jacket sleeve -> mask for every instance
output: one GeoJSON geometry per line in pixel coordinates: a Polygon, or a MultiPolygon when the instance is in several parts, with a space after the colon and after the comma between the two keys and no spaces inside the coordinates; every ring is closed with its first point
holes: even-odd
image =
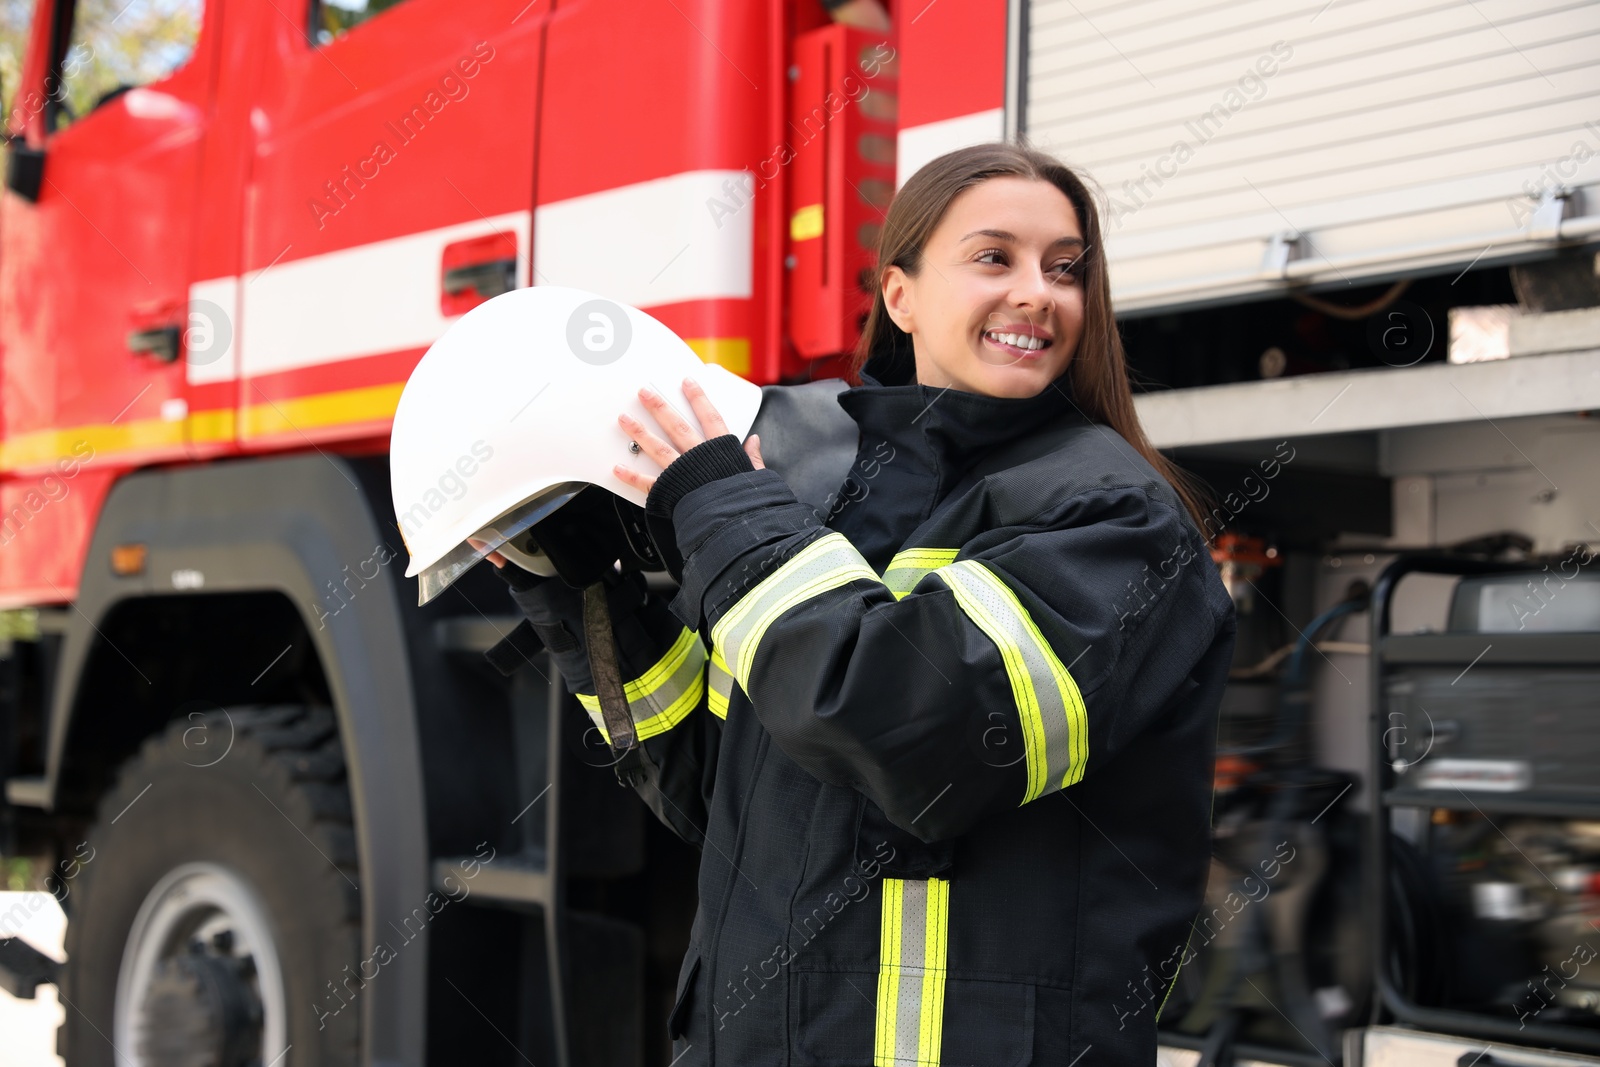
{"type": "Polygon", "coordinates": [[[984,817],[1070,786],[1106,764],[1194,686],[1187,681],[1223,624],[1212,563],[1198,532],[1179,510],[1137,486],[1100,486],[1033,506],[1027,519],[998,524],[963,546],[927,546],[899,553],[880,577],[844,536],[819,524],[774,471],[751,468],[701,484],[678,497],[671,514],[685,573],[671,610],[687,625],[708,634],[779,748],[819,779],[865,792],[895,824],[927,842],[958,835],[984,817]]]}
{"type": "MultiPolygon", "coordinates": [[[[665,599],[648,589],[642,575],[634,571],[608,590],[608,601],[626,695],[635,730],[649,757],[645,779],[635,788],[664,824],[689,843],[699,846],[703,840],[721,728],[717,710],[725,717],[730,678],[725,671],[714,670],[702,639],[670,614],[665,599]]],[[[553,577],[513,584],[510,595],[537,631],[564,679],[589,716],[582,748],[599,762],[610,760],[609,742],[583,639],[583,592],[553,577]]]]}

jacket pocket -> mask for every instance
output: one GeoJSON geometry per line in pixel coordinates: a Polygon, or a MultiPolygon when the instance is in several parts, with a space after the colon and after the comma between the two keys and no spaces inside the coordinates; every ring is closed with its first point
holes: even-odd
{"type": "Polygon", "coordinates": [[[791,1063],[796,1067],[854,1067],[873,1062],[876,975],[870,973],[852,972],[797,972],[790,977],[791,1063]]]}
{"type": "MultiPolygon", "coordinates": [[[[878,978],[875,974],[856,972],[797,972],[791,977],[791,1063],[796,1067],[854,1067],[873,1062],[881,1030],[886,1031],[890,1020],[879,1021],[877,1007],[878,978]]],[[[946,982],[938,1058],[919,1062],[919,1067],[936,1067],[939,1063],[956,1067],[1028,1067],[1033,1061],[1035,1017],[1035,988],[1032,984],[950,978],[946,982]]],[[[919,1018],[904,1020],[914,1046],[919,1018]]],[[[907,1063],[916,1062],[917,1049],[909,1048],[907,1063]]]]}
{"type": "Polygon", "coordinates": [[[669,1038],[676,1040],[685,1034],[690,1014],[694,1006],[694,993],[701,964],[701,957],[697,949],[691,948],[680,974],[675,1003],[668,1017],[667,1024],[669,1038]]]}
{"type": "Polygon", "coordinates": [[[986,1067],[1027,1067],[1034,1062],[1036,987],[1027,983],[951,979],[947,982],[943,1020],[943,1036],[940,1063],[954,1065],[982,1065],[986,1067]]]}

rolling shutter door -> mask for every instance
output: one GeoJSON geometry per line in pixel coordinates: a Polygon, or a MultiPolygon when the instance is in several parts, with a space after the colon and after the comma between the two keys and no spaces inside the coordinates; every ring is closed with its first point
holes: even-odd
{"type": "Polygon", "coordinates": [[[1107,246],[1117,309],[1134,312],[1240,298],[1279,290],[1289,281],[1340,286],[1378,275],[1460,268],[1541,254],[1559,238],[1594,237],[1600,230],[1600,2],[1563,0],[1245,0],[1023,0],[1027,21],[1020,125],[1034,144],[1087,171],[1104,190],[1107,246]]]}

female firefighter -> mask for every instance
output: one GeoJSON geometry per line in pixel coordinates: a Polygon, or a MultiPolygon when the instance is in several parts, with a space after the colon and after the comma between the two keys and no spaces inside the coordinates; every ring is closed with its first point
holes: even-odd
{"type": "MultiPolygon", "coordinates": [[[[924,166],[900,190],[883,223],[876,293],[856,358],[860,383],[836,398],[860,429],[856,464],[827,514],[797,500],[751,439],[741,444],[692,381],[682,387],[698,429],[647,389],[640,393],[657,426],[618,421],[663,471],[653,479],[616,470],[648,494],[646,514],[680,588],[669,604],[638,581],[621,584],[611,606],[630,713],[647,760],[636,788],[668,826],[702,849],[698,908],[669,1026],[679,1064],[964,1065],[1154,1064],[1158,1011],[1183,958],[1207,873],[1215,719],[1233,647],[1234,610],[1199,531],[1196,499],[1139,428],[1112,314],[1100,222],[1085,183],[1056,159],[1022,146],[994,142],[954,151],[924,166]]],[[[561,581],[502,567],[515,599],[540,631],[573,691],[597,707],[582,644],[582,594],[561,581]]]]}

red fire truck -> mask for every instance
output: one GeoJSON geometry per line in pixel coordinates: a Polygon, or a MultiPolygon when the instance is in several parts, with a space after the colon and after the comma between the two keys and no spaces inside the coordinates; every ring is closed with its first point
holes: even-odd
{"type": "MultiPolygon", "coordinates": [[[[481,670],[481,650],[509,629],[509,602],[491,580],[419,610],[388,496],[388,425],[408,371],[457,315],[509,287],[548,283],[590,288],[651,311],[707,358],[761,383],[804,377],[852,344],[873,228],[894,189],[897,55],[889,36],[834,24],[818,1],[332,3],[237,0],[156,5],[191,12],[190,30],[158,44],[131,35],[148,6],[45,0],[36,4],[19,83],[5,86],[11,117],[6,190],[0,212],[0,596],[11,624],[0,760],[5,786],[3,853],[48,855],[53,889],[70,917],[60,1052],[74,1065],[138,1056],[151,1025],[250,1036],[305,1063],[491,1061],[630,1063],[659,1043],[693,900],[693,862],[598,770],[552,789],[572,745],[547,751],[545,680],[535,670],[509,688],[481,670]],[[85,105],[74,79],[133,70],[138,84],[97,84],[85,105]]],[[[991,1],[944,25],[948,33],[976,20],[993,54],[985,91],[997,100],[1005,8],[991,1]]]]}
{"type": "MultiPolygon", "coordinates": [[[[1163,390],[1140,399],[1153,438],[1218,485],[1273,462],[1274,502],[1231,494],[1218,556],[1242,606],[1241,655],[1263,657],[1224,713],[1251,722],[1291,627],[1349,600],[1353,569],[1371,578],[1398,552],[1524,525],[1521,461],[1493,435],[1519,418],[1561,444],[1563,502],[1593,497],[1575,413],[1600,406],[1599,344],[1552,342],[1496,364],[1447,364],[1443,336],[1414,359],[1398,340],[1466,305],[1528,304],[1510,272],[1587,292],[1599,178],[1580,111],[1594,96],[1596,6],[1566,3],[1224,5],[1157,0],[919,0],[893,4],[887,33],[833,24],[818,0],[169,0],[37,0],[9,106],[0,267],[0,854],[38,856],[68,918],[65,964],[0,940],[0,984],[20,996],[53,982],[66,1009],[58,1047],[69,1064],[193,1062],[666,1064],[665,1027],[693,904],[695,858],[606,773],[570,725],[584,720],[542,658],[505,681],[482,658],[513,626],[503,589],[481,572],[419,609],[392,511],[384,448],[406,374],[457,315],[513,286],[568,284],[645,308],[712,360],[764,385],[837,376],[858,332],[879,223],[896,187],[923,162],[960,145],[1022,134],[1089,169],[1105,185],[1115,293],[1136,370],[1163,390]],[[179,32],[140,35],[155,10],[179,32]]],[[[1192,1063],[1215,1016],[1287,1064],[1345,1059],[1404,1063],[1406,1034],[1366,1022],[1424,1023],[1439,1055],[1485,1049],[1465,1014],[1376,1006],[1354,883],[1319,874],[1292,898],[1338,909],[1287,919],[1343,939],[1294,949],[1322,968],[1301,999],[1327,1029],[1298,1038],[1269,1011],[1181,990],[1162,1025],[1199,1020],[1168,1043],[1192,1063]]],[[[1360,748],[1370,711],[1351,689],[1317,696],[1316,758],[1360,777],[1391,774],[1360,748]]],[[[1357,784],[1303,824],[1346,846],[1376,790],[1357,784]]],[[[1582,538],[1581,510],[1543,512],[1527,544],[1548,553],[1582,538]]],[[[1504,878],[1487,894],[1503,916],[1532,916],[1504,878]]],[[[1560,817],[1556,839],[1588,809],[1544,805],[1520,817],[1560,817]]],[[[1118,1016],[1154,1009],[1134,972],[1118,1016]]],[[[1331,663],[1372,649],[1337,640],[1317,647],[1331,663]]],[[[1596,888],[1576,874],[1559,891],[1593,903],[1596,888]]],[[[1457,818],[1442,800],[1413,837],[1457,818]]],[[[1573,991],[1540,1022],[1585,1011],[1573,991]]]]}

